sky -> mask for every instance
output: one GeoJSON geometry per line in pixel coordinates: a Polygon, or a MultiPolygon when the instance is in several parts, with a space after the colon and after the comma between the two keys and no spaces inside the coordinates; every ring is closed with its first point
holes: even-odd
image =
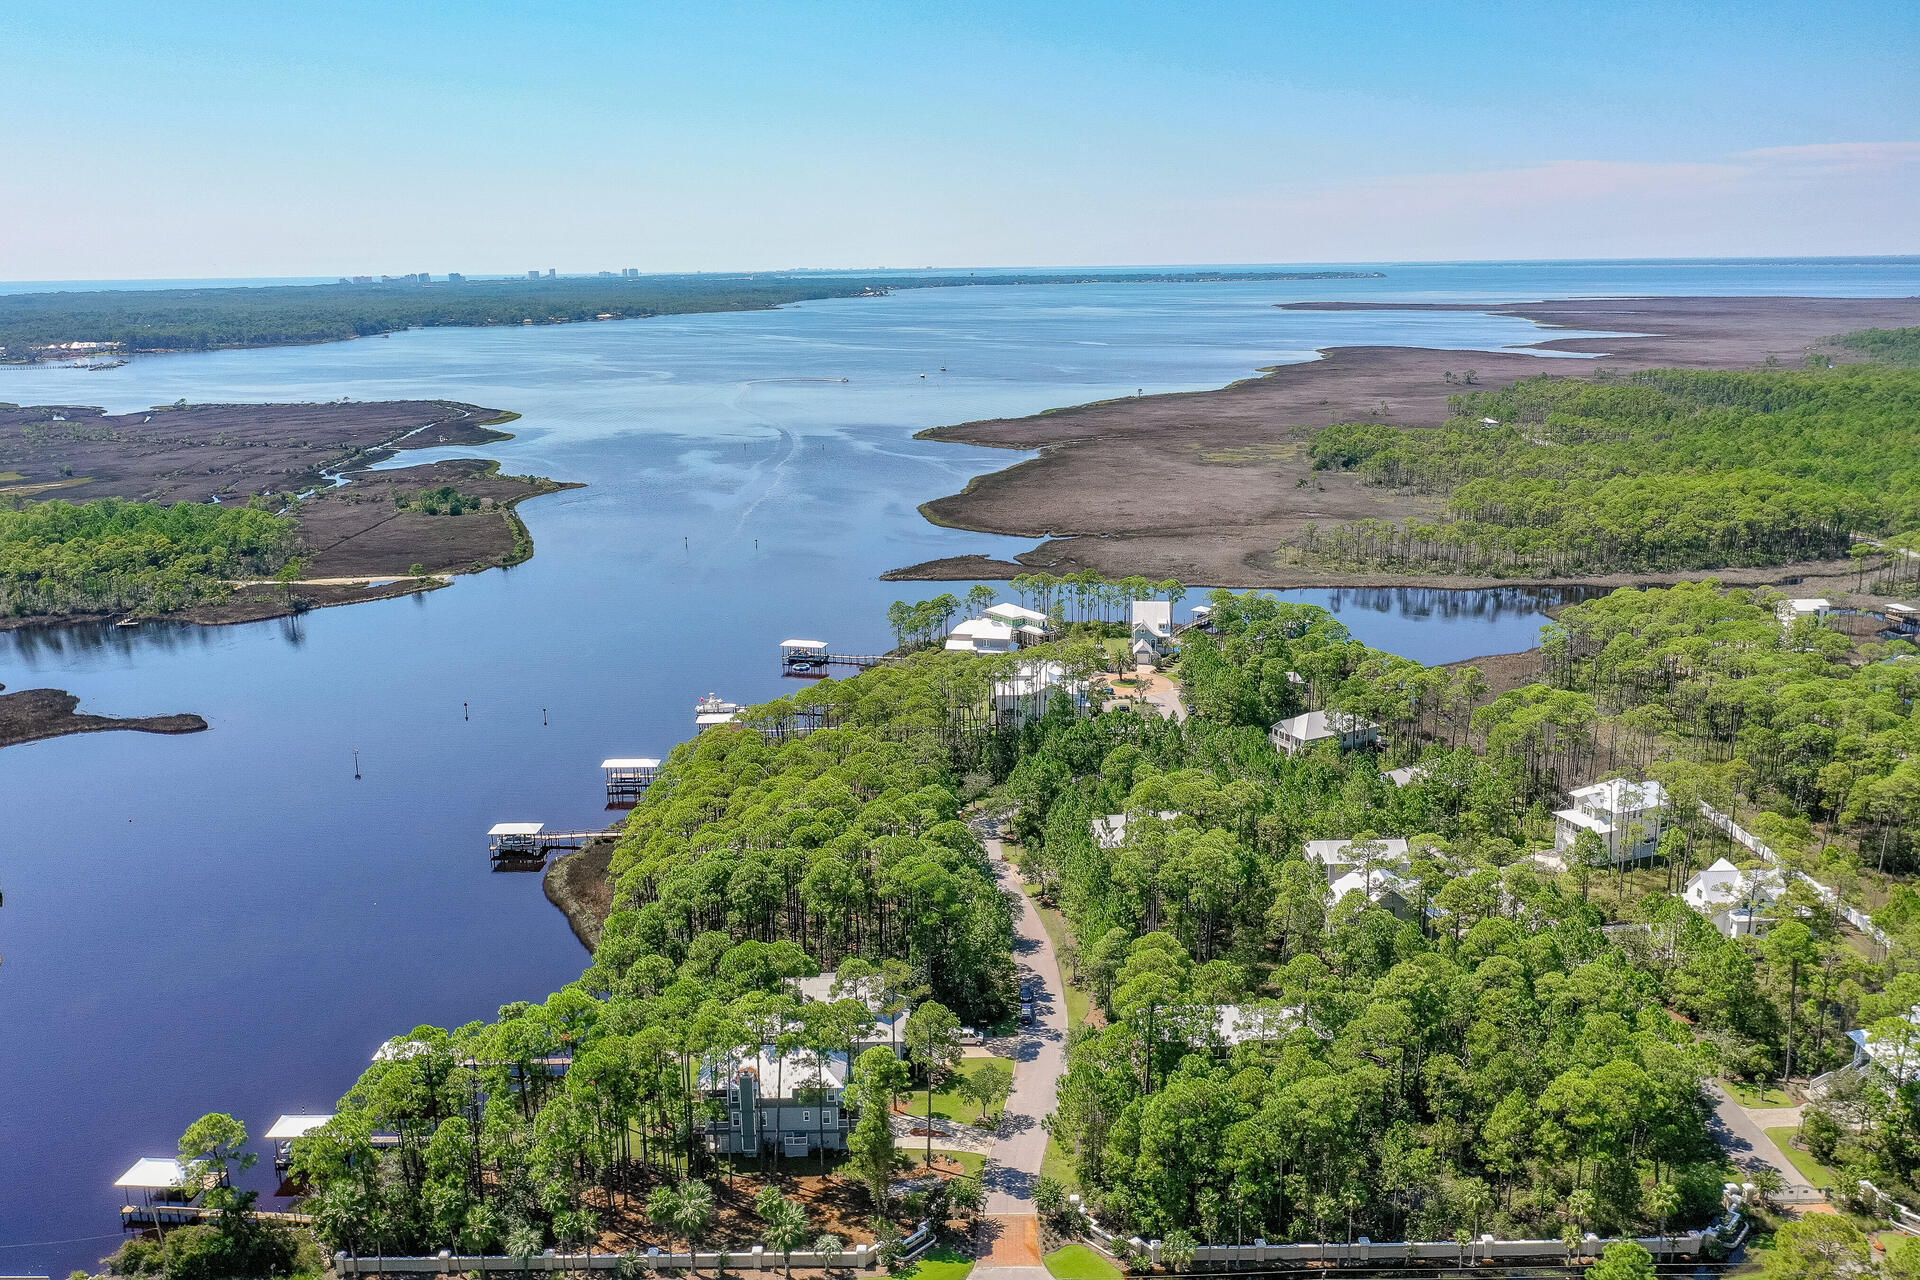
{"type": "Polygon", "coordinates": [[[1256,3],[650,3],[104,3],[85,6],[6,0],[0,18],[0,279],[41,280],[486,272],[1024,265],[1327,262],[1622,257],[1898,254],[1920,252],[1920,6],[1904,0],[1577,3],[1572,0],[1256,3]]]}

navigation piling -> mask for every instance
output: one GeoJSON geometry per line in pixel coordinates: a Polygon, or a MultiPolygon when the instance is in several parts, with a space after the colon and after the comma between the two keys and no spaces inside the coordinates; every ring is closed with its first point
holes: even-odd
{"type": "Polygon", "coordinates": [[[361,773],[359,763],[359,754],[358,749],[353,749],[354,778],[357,780],[361,779],[361,773]]]}

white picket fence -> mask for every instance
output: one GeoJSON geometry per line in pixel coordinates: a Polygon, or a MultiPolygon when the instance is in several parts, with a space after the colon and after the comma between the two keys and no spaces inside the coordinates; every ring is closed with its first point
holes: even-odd
{"type": "MultiPolygon", "coordinates": [[[[337,1276],[367,1276],[387,1274],[429,1274],[612,1271],[637,1259],[647,1270],[659,1272],[701,1270],[717,1272],[722,1268],[769,1270],[783,1269],[789,1260],[777,1251],[758,1245],[739,1251],[703,1253],[669,1252],[652,1247],[640,1254],[611,1253],[561,1254],[551,1249],[529,1257],[501,1255],[457,1255],[445,1250],[434,1256],[353,1256],[343,1251],[334,1255],[334,1271],[337,1276]]],[[[862,1244],[836,1253],[796,1250],[789,1256],[792,1267],[870,1271],[879,1266],[880,1247],[862,1244]]],[[[901,1257],[911,1260],[927,1250],[935,1240],[931,1224],[923,1221],[901,1244],[901,1257]]]]}

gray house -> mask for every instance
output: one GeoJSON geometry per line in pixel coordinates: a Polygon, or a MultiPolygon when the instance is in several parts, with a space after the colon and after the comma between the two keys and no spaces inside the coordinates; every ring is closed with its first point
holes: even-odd
{"type": "Polygon", "coordinates": [[[783,1055],[773,1046],[764,1046],[757,1054],[714,1057],[701,1068],[701,1082],[716,1112],[696,1121],[710,1151],[716,1154],[756,1154],[765,1151],[796,1158],[821,1149],[843,1150],[854,1119],[842,1105],[849,1064],[845,1053],[821,1054],[805,1049],[783,1055]]]}

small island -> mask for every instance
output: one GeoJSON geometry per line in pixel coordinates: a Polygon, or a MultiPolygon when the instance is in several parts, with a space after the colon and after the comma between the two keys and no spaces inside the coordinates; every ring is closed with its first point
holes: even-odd
{"type": "Polygon", "coordinates": [[[0,747],[73,734],[118,730],[127,730],[160,734],[185,734],[206,730],[207,722],[196,714],[175,714],[138,717],[113,717],[76,711],[80,699],[71,693],[52,689],[31,689],[0,694],[0,747]]]}
{"type": "Polygon", "coordinates": [[[450,401],[345,402],[306,404],[173,405],[114,416],[92,407],[0,405],[0,628],[83,620],[128,622],[155,618],[212,624],[248,621],[443,586],[455,575],[518,563],[532,554],[532,541],[512,508],[527,498],[570,486],[539,477],[501,475],[493,462],[465,458],[379,471],[368,469],[408,449],[488,443],[511,438],[494,427],[518,415],[450,401]]]}

